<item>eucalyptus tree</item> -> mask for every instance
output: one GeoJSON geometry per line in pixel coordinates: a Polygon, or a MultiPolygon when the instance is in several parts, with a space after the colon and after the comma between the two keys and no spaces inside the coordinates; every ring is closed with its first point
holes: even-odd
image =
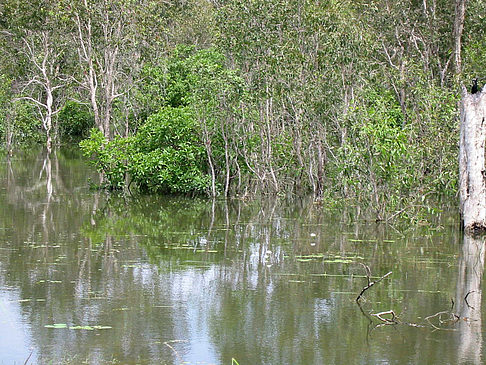
{"type": "Polygon", "coordinates": [[[131,6],[131,1],[118,0],[112,1],[97,1],[79,0],[66,5],[69,17],[73,23],[72,35],[77,51],[81,76],[76,80],[80,86],[87,90],[94,115],[96,125],[108,139],[113,136],[112,115],[115,100],[124,94],[130,86],[125,83],[128,71],[133,72],[130,68],[136,66],[139,54],[134,46],[131,32],[134,10],[131,6]]]}
{"type": "Polygon", "coordinates": [[[11,52],[10,59],[17,58],[21,66],[14,75],[19,95],[16,99],[27,101],[35,106],[44,131],[46,135],[46,150],[51,151],[55,137],[55,116],[62,106],[63,96],[60,90],[67,85],[61,76],[65,63],[64,54],[66,43],[59,25],[56,13],[56,2],[38,0],[27,4],[13,1],[3,4],[3,24],[2,34],[10,46],[6,49],[11,52]]]}
{"type": "Polygon", "coordinates": [[[39,32],[32,32],[26,31],[24,36],[22,36],[23,50],[29,62],[30,66],[28,71],[29,77],[25,82],[22,89],[22,94],[28,94],[20,98],[32,103],[37,107],[39,116],[46,134],[46,145],[48,152],[51,152],[53,145],[54,119],[55,115],[59,112],[62,106],[62,95],[58,91],[66,86],[65,81],[60,78],[63,51],[62,45],[49,30],[43,30],[39,32]]]}
{"type": "Polygon", "coordinates": [[[454,51],[453,53],[454,57],[455,71],[456,75],[460,75],[462,71],[462,56],[461,58],[462,50],[462,37],[464,29],[464,25],[466,12],[466,6],[467,0],[455,0],[455,6],[454,29],[453,35],[454,39],[454,51]]]}
{"type": "Polygon", "coordinates": [[[127,118],[123,125],[117,122],[113,116],[118,103],[122,110],[128,111],[135,99],[127,97],[140,80],[140,72],[145,62],[156,62],[158,55],[165,54],[170,36],[166,28],[182,4],[175,1],[160,2],[152,0],[104,0],[100,1],[76,0],[65,3],[66,16],[71,22],[72,41],[76,49],[80,74],[75,80],[87,93],[93,112],[96,125],[109,140],[116,134],[124,134],[128,131],[127,118]]]}
{"type": "Polygon", "coordinates": [[[317,194],[322,194],[325,185],[328,156],[332,154],[335,143],[343,140],[347,133],[346,128],[341,122],[342,116],[352,107],[356,90],[363,82],[366,67],[362,60],[367,52],[367,36],[361,32],[354,1],[331,1],[323,3],[311,1],[279,0],[250,2],[234,0],[221,2],[218,7],[220,34],[219,43],[242,72],[253,93],[256,113],[253,118],[246,118],[244,125],[248,134],[254,134],[260,143],[246,143],[243,147],[242,154],[259,182],[268,190],[277,191],[295,187],[301,190],[311,189],[317,194]]]}

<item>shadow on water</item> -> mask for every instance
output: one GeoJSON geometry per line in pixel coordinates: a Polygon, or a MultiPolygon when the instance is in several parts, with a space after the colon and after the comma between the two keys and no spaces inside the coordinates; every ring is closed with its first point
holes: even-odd
{"type": "Polygon", "coordinates": [[[285,201],[270,199],[261,201],[217,200],[141,196],[129,198],[88,190],[89,180],[98,176],[73,152],[60,151],[50,155],[31,153],[5,160],[0,169],[0,325],[0,358],[7,363],[23,363],[33,348],[31,363],[156,364],[231,364],[233,357],[241,364],[373,364],[380,363],[411,364],[427,362],[444,364],[481,363],[481,281],[484,243],[465,237],[464,244],[454,215],[443,212],[435,226],[395,227],[374,224],[362,219],[358,208],[345,212],[329,210],[305,200],[285,201]],[[363,313],[377,313],[393,309],[404,323],[414,323],[449,306],[451,297],[456,297],[454,312],[462,319],[441,330],[428,326],[381,326],[369,331],[370,323],[355,304],[355,297],[367,282],[363,264],[368,266],[375,280],[390,271],[394,272],[364,294],[363,313]]]}

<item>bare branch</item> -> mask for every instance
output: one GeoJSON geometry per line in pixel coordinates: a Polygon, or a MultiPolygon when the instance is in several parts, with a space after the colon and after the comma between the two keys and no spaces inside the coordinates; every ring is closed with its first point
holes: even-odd
{"type": "Polygon", "coordinates": [[[372,316],[377,318],[381,321],[387,324],[397,324],[399,323],[398,318],[392,309],[391,310],[382,312],[376,313],[369,314],[372,316]],[[392,317],[390,318],[382,317],[385,315],[391,315],[392,317]]]}
{"type": "Polygon", "coordinates": [[[365,291],[369,289],[376,284],[380,282],[387,277],[392,274],[392,271],[389,272],[381,277],[377,280],[373,282],[370,281],[370,275],[368,275],[368,273],[371,271],[368,271],[369,269],[370,268],[363,264],[367,270],[367,272],[368,285],[364,287],[356,299],[357,303],[360,300],[365,291]]]}
{"type": "Polygon", "coordinates": [[[391,56],[387,49],[385,45],[385,42],[382,41],[381,44],[383,47],[383,51],[384,49],[387,59],[388,57],[388,62],[393,68],[397,70],[399,69],[397,65],[394,64],[392,58],[394,58],[397,52],[396,49],[391,56]]]}
{"type": "Polygon", "coordinates": [[[13,99],[14,101],[27,100],[32,102],[46,109],[47,109],[47,105],[46,105],[31,97],[27,96],[23,96],[18,98],[13,99]]]}

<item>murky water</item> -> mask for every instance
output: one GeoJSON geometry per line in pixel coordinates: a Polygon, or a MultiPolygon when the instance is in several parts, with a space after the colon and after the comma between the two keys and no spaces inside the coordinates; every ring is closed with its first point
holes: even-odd
{"type": "Polygon", "coordinates": [[[412,228],[396,227],[366,222],[352,209],[348,212],[335,211],[304,201],[215,201],[200,199],[157,197],[122,198],[88,190],[90,180],[96,181],[96,174],[73,152],[61,151],[47,159],[42,153],[22,153],[0,162],[0,364],[57,364],[426,364],[482,364],[482,324],[481,283],[484,259],[484,241],[462,238],[455,215],[445,212],[437,218],[437,225],[412,228]],[[368,283],[365,264],[370,270],[372,283],[390,271],[390,275],[365,291],[359,305],[354,300],[368,283]]]}

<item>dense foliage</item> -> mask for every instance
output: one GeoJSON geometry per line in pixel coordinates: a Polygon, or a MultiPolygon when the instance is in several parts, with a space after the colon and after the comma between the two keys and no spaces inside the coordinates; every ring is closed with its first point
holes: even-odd
{"type": "Polygon", "coordinates": [[[480,0],[468,0],[462,30],[459,9],[464,0],[446,1],[331,0],[327,1],[299,0],[199,0],[159,2],[151,0],[56,1],[38,0],[24,4],[15,0],[6,0],[0,4],[0,42],[4,51],[0,56],[0,133],[7,148],[33,139],[49,144],[87,137],[81,147],[104,175],[107,188],[137,188],[143,191],[168,193],[249,194],[254,192],[311,194],[328,202],[355,201],[369,207],[377,219],[419,212],[430,197],[456,194],[459,85],[477,77],[483,85],[481,70],[486,67],[485,46],[486,5],[480,0]]]}

